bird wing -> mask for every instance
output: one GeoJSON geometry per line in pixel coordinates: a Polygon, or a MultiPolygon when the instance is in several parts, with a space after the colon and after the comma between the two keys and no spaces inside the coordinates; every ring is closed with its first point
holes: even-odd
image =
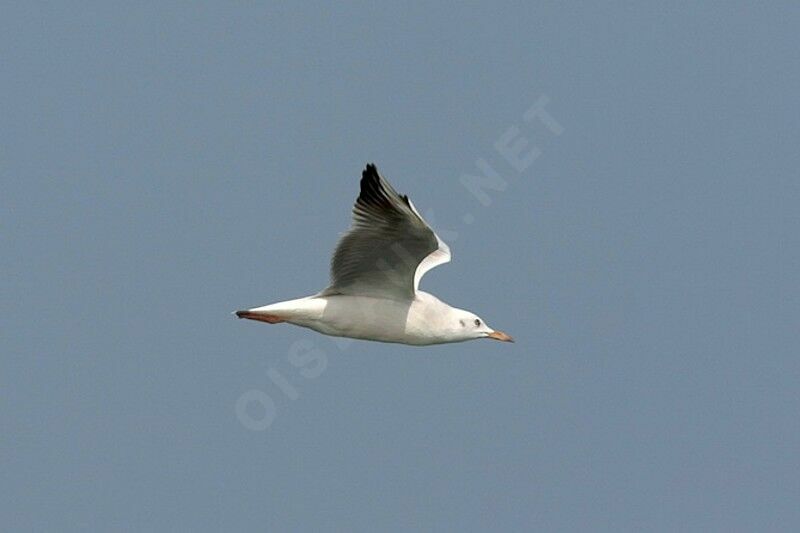
{"type": "Polygon", "coordinates": [[[360,193],[353,208],[353,221],[350,229],[339,241],[331,261],[331,285],[323,291],[322,295],[341,294],[370,296],[402,300],[414,298],[421,278],[428,270],[451,260],[450,248],[437,236],[420,215],[406,195],[399,195],[373,164],[368,164],[362,174],[360,185],[360,193]]]}

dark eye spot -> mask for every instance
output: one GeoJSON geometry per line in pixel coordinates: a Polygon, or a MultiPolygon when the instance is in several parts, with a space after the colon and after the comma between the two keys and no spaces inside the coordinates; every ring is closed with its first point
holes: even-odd
{"type": "Polygon", "coordinates": [[[474,322],[476,327],[481,325],[481,320],[476,318],[474,322]]]}
{"type": "Polygon", "coordinates": [[[460,323],[463,328],[465,325],[464,320],[459,320],[460,323]]]}

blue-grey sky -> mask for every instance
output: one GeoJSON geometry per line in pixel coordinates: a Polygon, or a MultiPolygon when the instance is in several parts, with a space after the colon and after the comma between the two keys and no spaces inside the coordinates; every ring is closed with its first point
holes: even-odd
{"type": "Polygon", "coordinates": [[[800,175],[800,9],[795,5],[578,3],[379,6],[367,4],[246,7],[222,4],[6,4],[0,24],[0,192],[2,293],[0,312],[1,519],[5,530],[357,530],[772,531],[800,529],[800,297],[800,175]],[[407,193],[452,247],[454,261],[427,274],[422,287],[455,306],[470,309],[517,339],[516,345],[485,341],[421,348],[357,341],[345,344],[304,329],[234,320],[230,311],[310,294],[326,286],[328,260],[338,235],[347,228],[363,164],[373,160],[400,192],[407,193]],[[506,186],[477,197],[461,184],[464,174],[477,174],[484,160],[506,186]],[[506,134],[530,157],[516,168],[494,146],[506,134]],[[536,102],[545,102],[550,122],[523,116],[536,102]],[[327,364],[313,369],[292,364],[312,352],[327,364]]]}

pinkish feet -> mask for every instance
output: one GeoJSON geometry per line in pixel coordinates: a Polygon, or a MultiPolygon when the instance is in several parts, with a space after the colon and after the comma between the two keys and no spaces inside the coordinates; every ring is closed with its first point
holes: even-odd
{"type": "Polygon", "coordinates": [[[276,315],[261,313],[257,313],[245,310],[241,311],[238,311],[235,313],[238,318],[242,318],[260,321],[265,322],[271,324],[275,324],[285,322],[285,320],[276,315]]]}

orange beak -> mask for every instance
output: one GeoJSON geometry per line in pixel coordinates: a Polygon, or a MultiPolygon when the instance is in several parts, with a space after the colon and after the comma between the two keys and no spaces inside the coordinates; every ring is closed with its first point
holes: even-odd
{"type": "Polygon", "coordinates": [[[501,341],[508,342],[514,342],[513,338],[507,334],[503,332],[499,331],[494,331],[488,334],[488,338],[501,341]]]}

